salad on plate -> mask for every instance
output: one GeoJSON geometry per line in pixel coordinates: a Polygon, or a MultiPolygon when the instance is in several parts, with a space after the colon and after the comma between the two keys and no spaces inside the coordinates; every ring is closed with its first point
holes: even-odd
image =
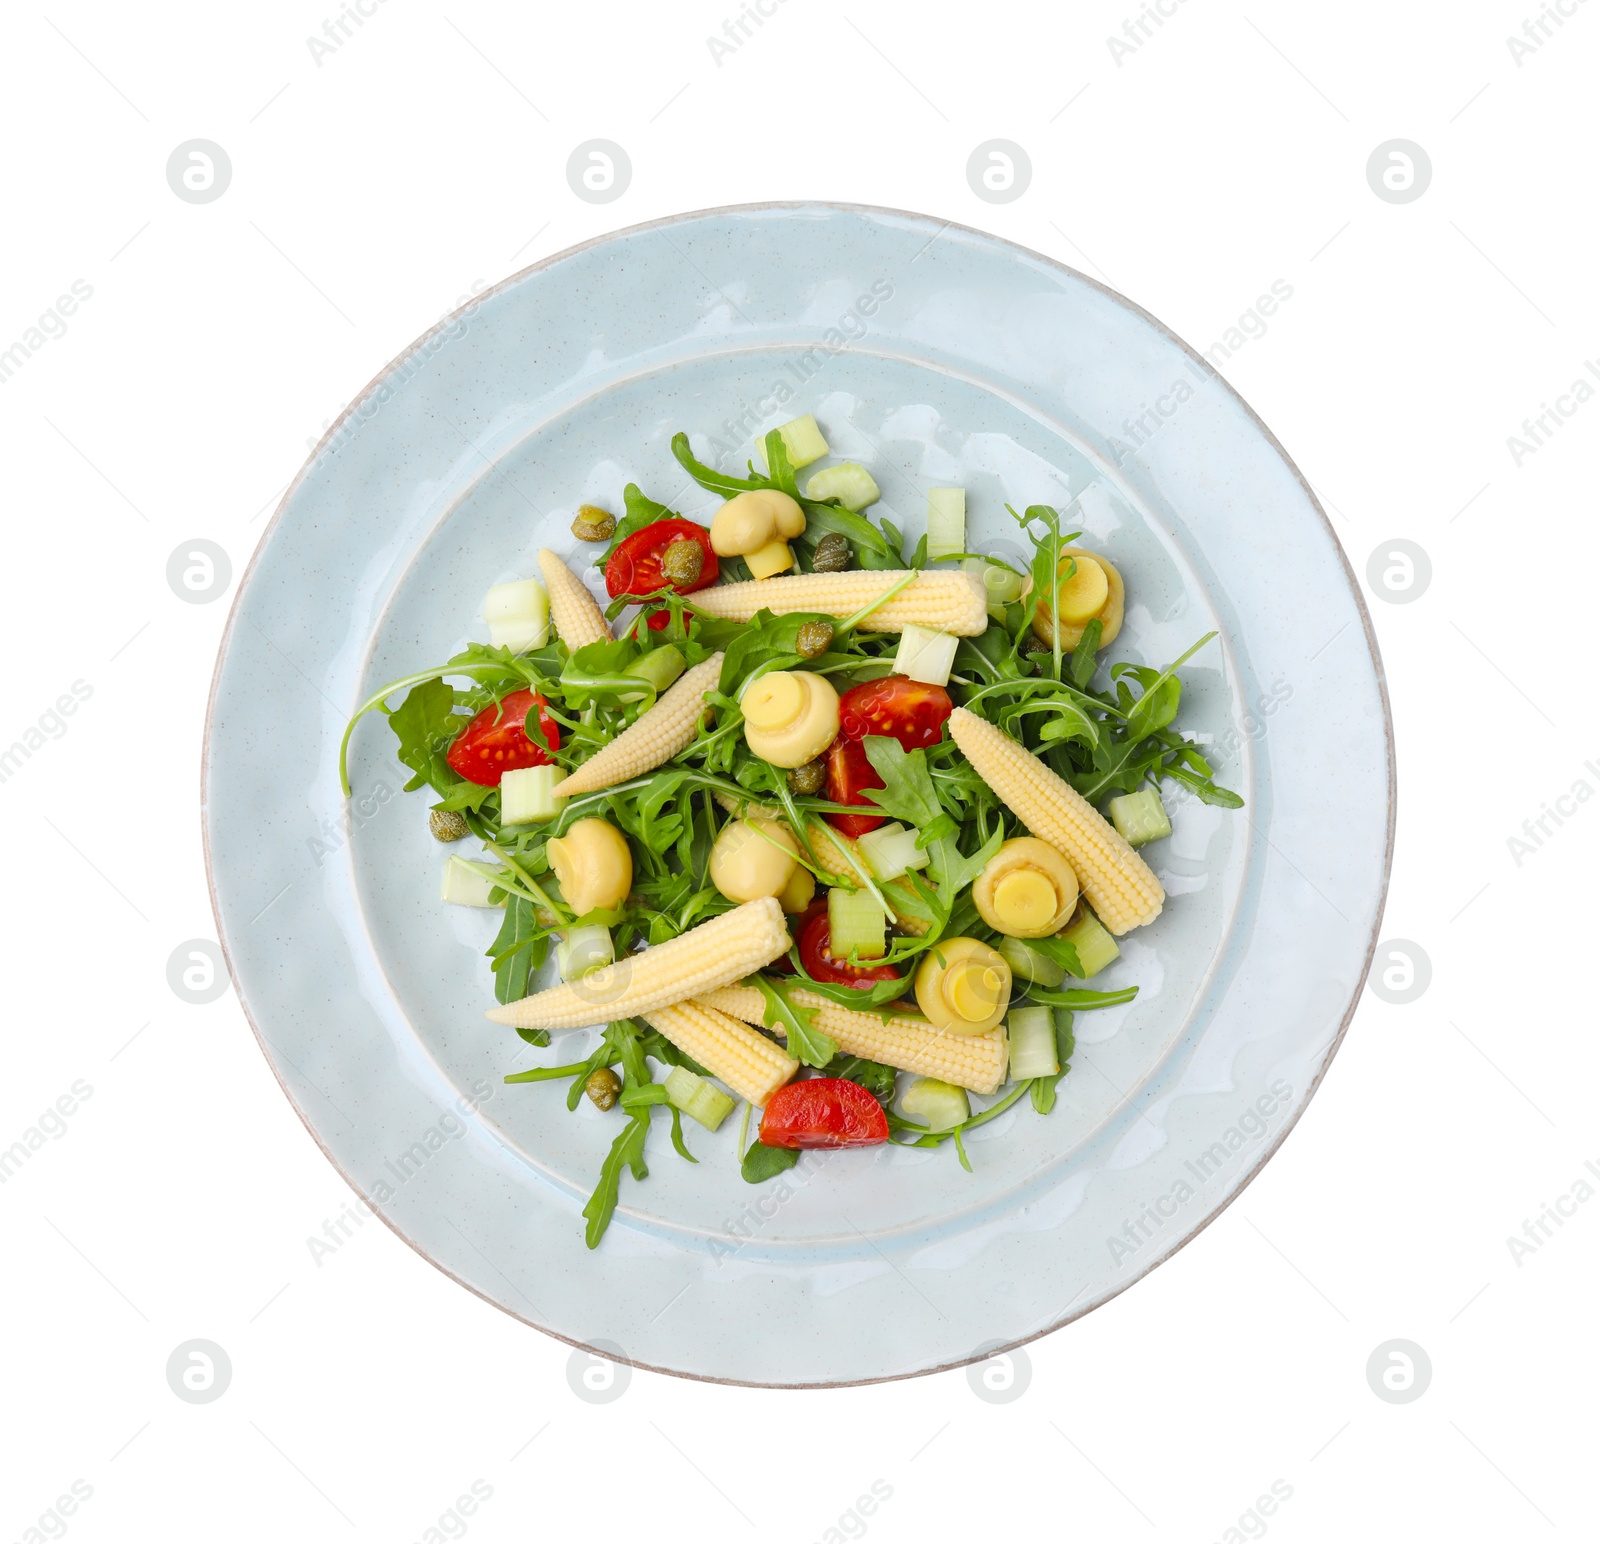
{"type": "Polygon", "coordinates": [[[488,955],[498,1005],[487,1016],[538,1048],[557,1034],[600,1026],[582,1059],[508,1074],[507,1084],[564,1082],[569,1111],[587,1097],[617,1128],[585,1212],[587,1244],[597,1246],[617,1207],[624,1173],[645,1180],[647,1139],[659,1111],[678,1157],[694,1163],[683,1118],[714,1132],[739,1108],[737,1161],[743,1180],[759,1184],[794,1164],[803,1148],[950,1147],[970,1171],[965,1135],[1023,1101],[1049,1116],[1073,1052],[1073,1014],[1130,1001],[1138,987],[1085,986],[1119,959],[1118,938],[1160,916],[1165,891],[1138,849],[1171,833],[1162,784],[1230,809],[1243,800],[1215,783],[1200,746],[1179,729],[1180,668],[1214,633],[1168,664],[1104,659],[1125,617],[1125,578],[1109,556],[1084,548],[1053,506],[1008,509],[1033,557],[1021,568],[967,549],[965,489],[929,488],[927,530],[910,553],[894,522],[866,514],[881,494],[867,467],[842,461],[797,477],[829,452],[809,414],[768,433],[744,478],[702,464],[681,432],[671,446],[684,471],[723,502],[707,527],[626,486],[622,518],[585,504],[571,524],[576,541],[598,547],[608,607],[553,550],[538,553],[539,576],[491,587],[483,606],[492,639],[377,691],[353,716],[339,758],[347,797],[350,730],[369,711],[386,715],[414,789],[431,789],[430,829],[441,843],[471,845],[445,859],[441,900],[504,913],[488,955]],[[553,954],[558,984],[529,991],[553,954]]]}

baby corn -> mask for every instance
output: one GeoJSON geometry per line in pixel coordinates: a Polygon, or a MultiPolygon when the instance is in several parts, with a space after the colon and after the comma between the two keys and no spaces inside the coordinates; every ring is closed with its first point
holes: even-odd
{"type": "Polygon", "coordinates": [[[524,1028],[573,1029],[645,1014],[743,978],[786,952],[791,942],[778,901],[766,898],[741,905],[673,939],[591,972],[577,979],[490,1010],[486,1016],[495,1022],[524,1028]]]}
{"type": "Polygon", "coordinates": [[[1034,835],[1054,846],[1068,859],[1094,912],[1110,932],[1117,936],[1156,920],[1166,897],[1158,878],[1122,836],[1081,795],[1024,746],[964,708],[956,708],[948,722],[949,732],[964,756],[994,792],[1034,835]]]}
{"type": "Polygon", "coordinates": [[[681,676],[656,703],[633,724],[554,788],[552,797],[569,797],[598,791],[657,768],[688,746],[695,738],[703,714],[705,693],[717,685],[724,656],[719,651],[681,676]]]}
{"type": "MultiPolygon", "coordinates": [[[[750,621],[763,607],[778,615],[799,612],[816,612],[840,618],[851,617],[907,578],[907,571],[855,571],[819,573],[732,583],[694,593],[690,604],[707,615],[737,621],[750,621]]],[[[873,610],[856,625],[865,632],[898,632],[913,624],[954,635],[977,636],[988,626],[986,592],[980,579],[960,571],[920,572],[909,584],[873,610]]]]}
{"type": "Polygon", "coordinates": [[[642,1015],[652,1027],[751,1104],[761,1106],[797,1073],[799,1062],[764,1035],[702,1001],[688,1001],[650,1011],[642,1015]]]}
{"type": "MultiPolygon", "coordinates": [[[[815,1011],[815,1027],[835,1040],[842,1051],[923,1076],[932,1077],[985,1095],[995,1093],[1007,1077],[1008,1048],[1004,1029],[999,1027],[977,1036],[956,1036],[943,1033],[918,1016],[895,1014],[886,1021],[878,1014],[843,1007],[797,986],[789,991],[794,1003],[815,1011]]],[[[731,984],[701,995],[697,1006],[712,1008],[754,1024],[762,1023],[764,996],[755,988],[731,984]]]]}
{"type": "Polygon", "coordinates": [[[597,603],[578,577],[557,554],[549,549],[541,549],[538,559],[549,597],[551,614],[559,639],[573,651],[592,643],[611,640],[612,634],[597,603]]]}

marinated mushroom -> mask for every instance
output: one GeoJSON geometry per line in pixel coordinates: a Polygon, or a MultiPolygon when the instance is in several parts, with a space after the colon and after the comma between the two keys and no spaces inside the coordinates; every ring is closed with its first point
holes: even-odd
{"type": "Polygon", "coordinates": [[[761,816],[728,822],[718,836],[711,853],[709,871],[712,884],[724,897],[740,903],[781,895],[794,874],[799,846],[786,828],[761,816]]]}
{"type": "Polygon", "coordinates": [[[839,697],[827,678],[809,671],[777,671],[758,677],[746,689],[740,702],[746,742],[752,753],[781,768],[798,768],[818,758],[832,743],[839,730],[839,697]]]}
{"type": "Polygon", "coordinates": [[[563,898],[579,918],[596,909],[612,910],[620,906],[632,885],[633,863],[625,838],[618,829],[602,819],[590,818],[577,821],[562,837],[548,841],[546,855],[562,889],[563,898]]]}
{"type": "Polygon", "coordinates": [[[925,954],[914,979],[915,998],[924,1016],[937,1028],[956,1035],[977,1035],[992,1029],[1005,1016],[1012,985],[1011,967],[995,949],[971,937],[943,940],[925,954]]]}
{"type": "Polygon", "coordinates": [[[728,500],[714,515],[710,529],[712,548],[720,556],[743,557],[755,579],[770,577],[794,566],[794,558],[787,539],[801,535],[806,527],[806,516],[797,500],[778,489],[760,489],[743,492],[728,500]]]}
{"type": "MultiPolygon", "coordinates": [[[[1104,648],[1118,636],[1124,616],[1125,590],[1121,575],[1106,558],[1077,547],[1065,547],[1061,552],[1057,575],[1064,575],[1073,562],[1077,567],[1070,577],[1060,578],[1057,589],[1061,649],[1070,650],[1077,646],[1089,621],[1099,619],[1102,628],[1098,648],[1104,648]]],[[[1035,606],[1031,627],[1035,637],[1053,649],[1053,621],[1050,597],[1041,596],[1035,606]]]]}
{"type": "Polygon", "coordinates": [[[1078,900],[1078,880],[1066,858],[1048,843],[1031,836],[1007,840],[973,883],[971,899],[983,920],[1001,934],[1017,938],[1040,938],[1060,931],[1067,923],[1078,900]]]}

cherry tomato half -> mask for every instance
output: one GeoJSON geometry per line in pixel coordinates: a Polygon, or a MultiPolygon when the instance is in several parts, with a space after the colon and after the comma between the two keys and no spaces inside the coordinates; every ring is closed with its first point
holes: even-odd
{"type": "MultiPolygon", "coordinates": [[[[861,805],[876,809],[862,794],[862,790],[886,786],[872,766],[862,744],[857,740],[847,739],[842,734],[827,751],[826,790],[828,799],[833,803],[861,805]]],[[[848,815],[830,811],[825,819],[845,835],[854,838],[882,826],[889,817],[882,814],[848,815]]]]}
{"type": "Polygon", "coordinates": [[[954,710],[952,700],[942,686],[915,681],[904,675],[889,675],[849,689],[840,699],[841,736],[855,742],[870,736],[894,737],[906,751],[929,747],[941,740],[944,724],[954,710]]]}
{"type": "Polygon", "coordinates": [[[628,594],[647,594],[669,586],[680,594],[688,594],[716,584],[719,575],[718,562],[707,528],[685,519],[669,518],[657,521],[634,532],[623,540],[607,562],[604,575],[608,594],[613,598],[628,594]],[[700,577],[691,584],[669,583],[662,566],[667,547],[677,540],[695,540],[703,551],[703,564],[700,577]]]}
{"type": "Polygon", "coordinates": [[[537,703],[541,731],[553,749],[561,746],[559,727],[546,711],[546,699],[526,688],[509,694],[497,704],[490,704],[479,712],[453,741],[445,759],[460,776],[479,785],[498,786],[506,771],[551,763],[552,758],[529,738],[524,729],[525,718],[537,703]]]}
{"type": "Polygon", "coordinates": [[[900,972],[889,966],[857,966],[829,954],[830,933],[826,901],[813,903],[795,924],[795,932],[801,961],[808,975],[816,981],[868,990],[878,982],[898,979],[900,972]]]}
{"type": "MultiPolygon", "coordinates": [[[[840,735],[828,753],[827,786],[830,802],[869,805],[861,790],[884,786],[859,742],[870,736],[894,737],[906,751],[932,746],[940,740],[954,704],[941,686],[914,681],[903,675],[889,675],[852,688],[840,698],[840,735]]],[[[845,835],[856,837],[885,824],[886,815],[845,815],[834,813],[825,818],[845,835]]]]}
{"type": "Polygon", "coordinates": [[[760,1141],[767,1146],[794,1149],[828,1148],[855,1148],[882,1144],[888,1140],[888,1120],[880,1103],[865,1087],[847,1078],[806,1078],[783,1086],[767,1101],[760,1126],[760,1141]]]}

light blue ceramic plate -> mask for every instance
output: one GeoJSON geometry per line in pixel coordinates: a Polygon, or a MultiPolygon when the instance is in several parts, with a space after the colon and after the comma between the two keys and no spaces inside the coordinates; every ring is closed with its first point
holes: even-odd
{"type": "Polygon", "coordinates": [[[1037,1336],[1105,1302],[1178,1248],[1234,1197],[1294,1125],[1338,1045],[1366,972],[1388,878],[1393,775],[1385,690],[1366,612],[1326,518],[1269,431],[1205,363],[1137,307],[1069,269],[991,236],[914,215],[839,205],[777,205],[693,214],[599,239],[509,279],[408,349],[340,419],[287,495],[242,585],[217,668],[207,747],[204,820],[219,929],[243,1004],[283,1088],[332,1163],[416,1249],[461,1283],[543,1331],[673,1373],[758,1384],[832,1385],[918,1374],[1037,1336]],[[881,1149],[814,1160],[760,1189],[738,1178],[732,1129],[692,1137],[700,1164],[684,1165],[656,1133],[647,1183],[631,1183],[601,1249],[585,1250],[580,1213],[616,1124],[585,1103],[569,1116],[557,1086],[503,1086],[503,1074],[548,1058],[485,1020],[492,914],[438,904],[440,856],[380,718],[367,719],[353,744],[354,804],[341,808],[335,757],[348,712],[378,684],[445,657],[484,632],[476,614],[489,584],[531,574],[541,544],[588,562],[567,528],[580,502],[618,507],[627,480],[696,518],[716,502],[685,481],[667,444],[683,428],[704,457],[741,465],[756,433],[809,410],[837,453],[872,466],[893,519],[916,535],[930,484],[965,486],[975,544],[1001,551],[1015,536],[1002,504],[1056,503],[1124,570],[1131,600],[1114,656],[1164,664],[1212,628],[1222,636],[1186,668],[1185,721],[1208,737],[1220,778],[1248,800],[1239,814],[1178,802],[1173,836],[1148,851],[1171,897],[1158,923],[1129,937],[1109,978],[1143,988],[1132,1006],[1079,1017],[1079,1052],[1051,1117],[1022,1106],[977,1134],[968,1176],[950,1153],[881,1149]]]}

